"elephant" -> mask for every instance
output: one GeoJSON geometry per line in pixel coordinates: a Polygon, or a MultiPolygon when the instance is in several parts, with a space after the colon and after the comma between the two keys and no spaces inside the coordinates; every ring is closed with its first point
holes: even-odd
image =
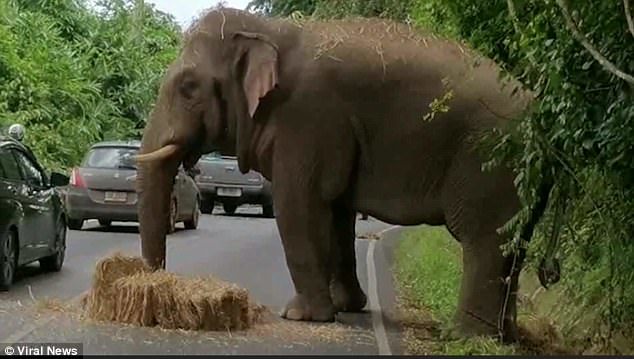
{"type": "MultiPolygon", "coordinates": [[[[517,340],[516,294],[524,253],[505,254],[501,247],[510,238],[496,231],[522,209],[513,169],[502,166],[483,171],[484,156],[475,146],[482,135],[498,129],[505,132],[512,120],[528,112],[535,98],[514,79],[504,82],[499,77],[501,69],[495,62],[459,43],[411,29],[408,25],[387,20],[352,18],[326,21],[271,18],[232,8],[210,9],[185,31],[180,52],[164,73],[155,104],[143,132],[138,161],[137,191],[142,257],[155,269],[166,268],[166,236],[169,211],[169,192],[178,167],[192,168],[202,154],[217,150],[236,155],[240,172],[256,170],[271,182],[276,211],[276,222],[295,293],[279,314],[287,320],[330,322],[341,312],[362,312],[368,300],[357,278],[355,252],[355,213],[364,213],[386,223],[404,226],[422,225],[445,226],[462,247],[464,266],[454,324],[461,336],[488,335],[507,341],[517,340]]],[[[522,232],[527,241],[544,207],[549,191],[545,190],[522,232]]]]}

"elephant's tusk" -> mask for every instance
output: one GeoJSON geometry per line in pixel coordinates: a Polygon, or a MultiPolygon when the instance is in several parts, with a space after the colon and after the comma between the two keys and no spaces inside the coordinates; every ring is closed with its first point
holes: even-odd
{"type": "Polygon", "coordinates": [[[149,162],[167,159],[175,154],[179,149],[178,145],[173,144],[169,144],[155,151],[148,153],[135,156],[136,162],[149,162]]]}

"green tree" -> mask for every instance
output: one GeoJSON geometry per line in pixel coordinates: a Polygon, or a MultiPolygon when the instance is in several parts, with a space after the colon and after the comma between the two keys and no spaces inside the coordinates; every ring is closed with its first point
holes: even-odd
{"type": "Polygon", "coordinates": [[[405,19],[410,9],[414,2],[413,0],[254,0],[249,3],[249,8],[269,16],[287,16],[297,11],[301,12],[305,15],[314,15],[322,17],[338,17],[352,14],[362,16],[374,16],[389,17],[399,19],[405,19]]]}
{"type": "Polygon", "coordinates": [[[87,6],[86,1],[70,0],[0,0],[0,125],[5,127],[13,123],[23,123],[27,129],[26,140],[47,167],[57,170],[63,170],[77,164],[90,144],[98,140],[133,137],[137,136],[153,103],[160,79],[167,65],[176,55],[180,37],[180,29],[173,19],[141,1],[123,0],[100,1],[96,8],[87,6]]]}
{"type": "Polygon", "coordinates": [[[112,1],[99,1],[99,21],[90,39],[89,46],[84,49],[88,60],[94,70],[93,76],[101,85],[101,95],[116,104],[117,111],[111,125],[114,127],[114,136],[123,133],[130,135],[138,134],[140,129],[144,127],[145,121],[156,95],[161,78],[167,66],[176,56],[180,38],[180,29],[172,16],[158,11],[139,0],[120,0],[112,1]],[[130,132],[131,127],[137,131],[130,132]]]}
{"type": "Polygon", "coordinates": [[[254,0],[249,3],[248,8],[269,16],[287,16],[294,12],[299,11],[307,15],[312,14],[315,10],[315,6],[318,0],[254,0]]]}

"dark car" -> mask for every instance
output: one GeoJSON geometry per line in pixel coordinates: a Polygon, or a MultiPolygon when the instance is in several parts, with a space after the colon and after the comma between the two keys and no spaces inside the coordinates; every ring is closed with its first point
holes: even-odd
{"type": "MultiPolygon", "coordinates": [[[[102,142],[92,145],[80,166],[73,169],[66,195],[66,204],[69,220],[69,228],[77,230],[81,229],[85,220],[92,219],[97,219],[102,226],[109,226],[113,221],[124,222],[137,222],[137,195],[135,189],[137,171],[134,157],[140,149],[140,141],[114,141],[102,142]]],[[[172,195],[169,232],[173,233],[177,222],[184,222],[185,229],[197,229],[200,212],[200,193],[191,175],[185,173],[181,167],[175,179],[172,195]]]]}
{"type": "Polygon", "coordinates": [[[256,204],[262,206],[264,217],[274,217],[274,207],[271,192],[271,183],[263,177],[260,173],[253,171],[243,174],[239,171],[236,157],[222,155],[216,152],[202,156],[196,166],[199,173],[195,178],[202,195],[202,213],[212,213],[215,203],[221,203],[225,212],[232,215],[241,204],[256,204]]]}
{"type": "Polygon", "coordinates": [[[51,271],[60,271],[64,261],[66,245],[66,216],[62,199],[56,187],[68,184],[68,177],[58,173],[51,173],[50,180],[30,149],[14,139],[0,135],[0,290],[8,290],[12,283],[17,268],[37,260],[43,269],[51,271]]]}

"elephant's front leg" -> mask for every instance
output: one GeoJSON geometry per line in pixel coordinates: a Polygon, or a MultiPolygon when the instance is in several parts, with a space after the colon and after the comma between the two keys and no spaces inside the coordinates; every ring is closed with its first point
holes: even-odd
{"type": "Polygon", "coordinates": [[[291,299],[281,313],[281,317],[292,320],[317,321],[333,321],[335,317],[335,308],[331,298],[329,286],[332,265],[331,248],[333,228],[333,214],[329,204],[321,200],[304,184],[289,176],[288,180],[277,177],[274,186],[275,200],[277,208],[277,222],[285,253],[287,263],[296,291],[295,297],[291,299]]]}
{"type": "Polygon", "coordinates": [[[360,285],[357,275],[355,248],[355,232],[356,212],[344,204],[337,204],[333,206],[334,221],[333,232],[333,268],[330,286],[331,296],[334,304],[337,311],[348,312],[359,312],[364,308],[367,302],[367,298],[360,285]]]}

